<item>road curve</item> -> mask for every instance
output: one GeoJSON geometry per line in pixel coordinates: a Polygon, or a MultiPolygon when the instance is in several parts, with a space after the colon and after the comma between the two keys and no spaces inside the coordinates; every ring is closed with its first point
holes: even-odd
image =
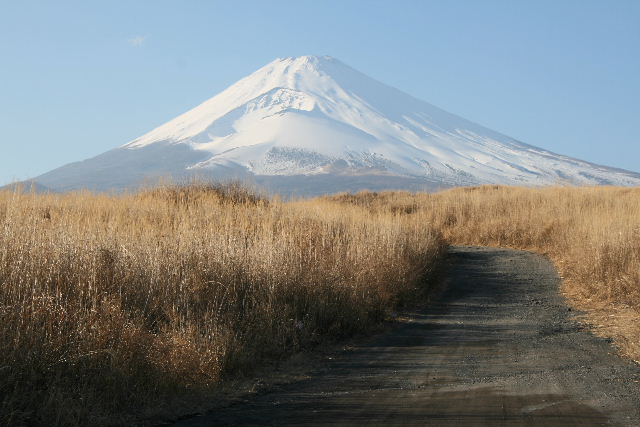
{"type": "Polygon", "coordinates": [[[559,279],[551,263],[542,256],[527,252],[492,248],[452,247],[448,259],[446,286],[435,303],[410,315],[408,321],[326,361],[310,378],[282,386],[226,408],[180,422],[180,427],[245,426],[495,426],[640,426],[640,367],[617,356],[609,343],[580,328],[558,292],[559,279]]]}

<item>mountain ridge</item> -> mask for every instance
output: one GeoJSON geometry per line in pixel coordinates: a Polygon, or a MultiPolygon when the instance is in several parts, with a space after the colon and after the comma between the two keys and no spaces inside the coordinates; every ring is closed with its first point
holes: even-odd
{"type": "MultiPolygon", "coordinates": [[[[195,107],[132,141],[82,164],[70,164],[34,179],[52,189],[75,189],[82,185],[99,190],[110,188],[108,175],[112,173],[116,177],[111,188],[130,187],[151,176],[166,175],[181,177],[199,175],[269,181],[269,177],[315,176],[319,179],[335,176],[375,176],[378,184],[384,176],[423,181],[428,188],[484,184],[550,185],[559,184],[586,185],[640,185],[640,174],[593,164],[529,145],[455,115],[373,79],[332,57],[303,56],[277,59],[195,107]],[[98,181],[91,177],[90,170],[103,175],[98,181]]],[[[333,191],[342,191],[337,182],[333,191]]]]}

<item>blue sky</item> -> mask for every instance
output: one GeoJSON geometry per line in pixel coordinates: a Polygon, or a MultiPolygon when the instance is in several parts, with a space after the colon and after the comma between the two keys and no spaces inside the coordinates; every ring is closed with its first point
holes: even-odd
{"type": "Polygon", "coordinates": [[[392,0],[290,1],[14,1],[0,0],[0,183],[30,177],[69,162],[85,159],[127,142],[196,105],[275,58],[310,54],[330,55],[375,78],[440,107],[532,145],[598,163],[640,171],[640,1],[569,1],[392,0]]]}

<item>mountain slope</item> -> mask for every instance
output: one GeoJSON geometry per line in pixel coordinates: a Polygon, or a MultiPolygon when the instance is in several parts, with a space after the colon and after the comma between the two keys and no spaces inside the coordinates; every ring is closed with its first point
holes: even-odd
{"type": "Polygon", "coordinates": [[[83,186],[98,189],[130,187],[151,176],[210,176],[249,179],[278,191],[286,177],[304,176],[308,185],[313,180],[333,183],[323,191],[342,191],[339,176],[345,182],[359,182],[358,187],[385,188],[385,179],[396,187],[416,189],[488,183],[534,185],[568,184],[585,185],[605,184],[622,185],[640,185],[640,174],[591,164],[527,145],[442,110],[374,80],[333,58],[306,56],[276,60],[193,109],[121,147],[87,161],[69,165],[40,176],[35,180],[55,189],[71,189],[83,186]]]}
{"type": "Polygon", "coordinates": [[[27,193],[51,193],[56,192],[33,180],[29,180],[25,181],[21,181],[8,184],[0,187],[0,191],[17,191],[27,193]]]}

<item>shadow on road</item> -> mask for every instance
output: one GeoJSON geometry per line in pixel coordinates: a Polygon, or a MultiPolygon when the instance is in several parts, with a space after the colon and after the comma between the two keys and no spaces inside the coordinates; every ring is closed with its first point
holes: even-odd
{"type": "Polygon", "coordinates": [[[640,388],[633,380],[640,380],[640,371],[637,366],[614,355],[608,343],[582,330],[570,319],[568,310],[558,291],[559,279],[552,265],[541,256],[522,251],[456,246],[450,251],[446,284],[437,301],[424,309],[409,315],[408,319],[390,332],[379,335],[328,362],[308,379],[285,385],[226,408],[181,422],[179,426],[263,426],[267,425],[326,426],[579,426],[640,425],[640,388]]]}

